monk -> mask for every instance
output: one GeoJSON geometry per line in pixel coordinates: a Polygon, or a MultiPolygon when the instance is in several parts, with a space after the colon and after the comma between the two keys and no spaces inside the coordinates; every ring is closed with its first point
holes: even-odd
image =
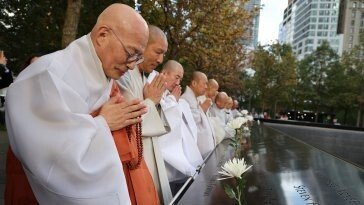
{"type": "Polygon", "coordinates": [[[160,204],[150,174],[146,168],[142,153],[142,146],[140,138],[140,116],[147,112],[146,107],[140,100],[124,101],[114,80],[143,61],[143,55],[148,39],[149,32],[145,20],[130,7],[122,4],[112,4],[101,13],[91,33],[74,41],[65,49],[42,57],[25,69],[9,88],[6,103],[6,123],[11,147],[7,161],[7,175],[5,199],[6,204],[108,204],[114,205],[129,204],[160,204]]]}
{"type": "Polygon", "coordinates": [[[211,151],[215,148],[216,144],[216,140],[214,134],[213,128],[208,118],[207,114],[206,114],[212,103],[210,98],[208,98],[202,103],[198,103],[197,97],[204,95],[206,91],[208,82],[207,77],[204,73],[198,71],[194,71],[192,75],[190,82],[181,98],[185,100],[189,105],[193,115],[196,124],[198,129],[197,138],[197,142],[199,150],[204,159],[208,156],[211,151]]]}
{"type": "Polygon", "coordinates": [[[163,158],[166,163],[166,167],[172,193],[176,193],[184,183],[188,177],[193,176],[200,165],[202,165],[203,161],[202,157],[197,145],[197,127],[194,121],[191,110],[187,102],[180,98],[181,94],[181,88],[180,83],[184,74],[184,70],[181,64],[173,60],[168,60],[163,67],[162,72],[166,78],[166,85],[167,89],[164,93],[160,105],[171,128],[171,132],[159,137],[158,142],[163,158]]]}
{"type": "Polygon", "coordinates": [[[220,131],[219,131],[219,135],[215,136],[217,137],[217,143],[219,143],[224,139],[233,137],[235,134],[235,130],[229,127],[227,124],[229,121],[229,116],[227,112],[226,111],[226,106],[229,101],[229,96],[224,92],[220,92],[216,95],[215,102],[210,109],[210,116],[216,119],[214,126],[215,126],[215,130],[220,130],[221,130],[221,134],[220,131]]]}
{"type": "MultiPolygon", "coordinates": [[[[165,76],[163,74],[157,75],[149,84],[146,75],[151,74],[158,65],[162,63],[168,47],[167,37],[161,29],[153,25],[149,25],[149,37],[147,46],[144,53],[145,60],[134,69],[130,70],[117,81],[126,100],[131,100],[136,98],[142,100],[149,110],[142,118],[148,119],[153,113],[158,115],[157,106],[159,105],[162,95],[166,88],[165,76]]],[[[172,194],[169,185],[165,166],[162,155],[158,146],[157,140],[159,136],[147,136],[143,135],[144,153],[145,158],[148,168],[151,173],[160,198],[164,204],[168,204],[172,199],[172,194]]],[[[145,119],[142,124],[147,123],[145,119]]]]}

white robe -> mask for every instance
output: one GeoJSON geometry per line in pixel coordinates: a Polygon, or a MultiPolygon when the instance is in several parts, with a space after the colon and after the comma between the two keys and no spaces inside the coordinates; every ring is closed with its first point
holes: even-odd
{"type": "Polygon", "coordinates": [[[234,119],[238,117],[241,117],[242,115],[237,109],[233,109],[232,111],[231,109],[232,118],[234,119]]]}
{"type": "Polygon", "coordinates": [[[217,138],[217,143],[220,143],[223,139],[227,138],[231,138],[234,137],[235,133],[235,130],[227,126],[227,124],[230,120],[228,119],[230,119],[225,109],[222,109],[218,108],[216,104],[214,104],[210,107],[209,111],[209,115],[217,120],[217,123],[215,123],[215,129],[223,130],[223,132],[219,134],[222,135],[217,138]]]}
{"type": "Polygon", "coordinates": [[[199,148],[201,155],[202,153],[203,158],[206,158],[210,152],[214,149],[216,144],[213,132],[213,128],[210,123],[209,119],[200,106],[195,95],[191,89],[187,86],[185,91],[181,98],[182,99],[186,100],[190,107],[194,119],[198,129],[197,138],[197,144],[199,148]]]}
{"type": "Polygon", "coordinates": [[[107,79],[103,71],[101,63],[96,53],[88,34],[73,42],[65,49],[42,57],[25,69],[8,89],[6,103],[6,121],[10,144],[14,153],[21,162],[35,196],[40,204],[83,204],[87,205],[108,204],[113,205],[120,204],[131,204],[121,162],[110,130],[105,120],[102,116],[93,117],[89,114],[105,103],[109,98],[112,82],[107,79]]]}
{"type": "MultiPolygon", "coordinates": [[[[165,203],[169,203],[172,199],[172,194],[169,186],[168,179],[165,166],[163,159],[157,140],[158,136],[154,137],[143,137],[143,155],[146,162],[148,168],[152,176],[155,185],[160,197],[160,200],[165,203]]],[[[120,87],[125,98],[128,100],[138,99],[143,100],[143,103],[147,106],[148,112],[144,115],[147,115],[152,112],[157,112],[156,106],[152,100],[148,99],[144,99],[143,90],[144,86],[148,79],[140,72],[137,66],[134,69],[127,72],[117,81],[120,87]]]]}
{"type": "Polygon", "coordinates": [[[197,169],[203,162],[202,157],[197,146],[197,128],[188,104],[185,100],[181,99],[177,102],[176,98],[167,91],[166,90],[160,103],[162,108],[171,128],[171,132],[161,136],[158,140],[166,165],[168,176],[170,182],[183,179],[187,176],[193,176],[197,169]]]}

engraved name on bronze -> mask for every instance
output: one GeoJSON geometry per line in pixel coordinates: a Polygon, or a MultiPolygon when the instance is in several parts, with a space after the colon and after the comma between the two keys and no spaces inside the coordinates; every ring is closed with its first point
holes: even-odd
{"type": "Polygon", "coordinates": [[[319,205],[319,203],[313,201],[312,197],[306,189],[307,189],[307,187],[303,185],[298,185],[300,186],[293,186],[295,190],[304,201],[305,201],[306,205],[319,205]]]}

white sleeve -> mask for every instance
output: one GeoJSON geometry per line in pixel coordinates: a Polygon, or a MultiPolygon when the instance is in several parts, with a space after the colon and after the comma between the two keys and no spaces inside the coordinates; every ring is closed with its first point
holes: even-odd
{"type": "Polygon", "coordinates": [[[10,142],[15,154],[22,163],[37,200],[41,204],[86,204],[97,204],[102,201],[107,204],[130,204],[129,196],[121,163],[110,131],[104,119],[100,116],[93,118],[88,112],[88,105],[80,95],[58,78],[47,72],[43,72],[28,79],[24,79],[13,84],[9,89],[6,101],[7,112],[6,119],[10,142]]]}
{"type": "Polygon", "coordinates": [[[131,79],[131,75],[130,72],[126,72],[120,79],[116,80],[117,83],[125,98],[125,99],[129,100],[138,98],[137,94],[133,92],[135,89],[133,87],[131,79]]]}

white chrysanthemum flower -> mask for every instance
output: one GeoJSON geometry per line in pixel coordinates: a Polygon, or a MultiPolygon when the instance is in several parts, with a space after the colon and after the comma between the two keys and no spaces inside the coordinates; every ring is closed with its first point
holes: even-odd
{"type": "Polygon", "coordinates": [[[247,115],[248,114],[248,110],[242,110],[241,113],[243,116],[247,115]]]}
{"type": "Polygon", "coordinates": [[[244,124],[247,122],[247,119],[243,117],[238,117],[232,120],[228,123],[228,126],[233,129],[238,129],[244,124]]]}
{"type": "Polygon", "coordinates": [[[249,115],[245,118],[249,121],[253,121],[254,119],[252,115],[249,115]]]}
{"type": "Polygon", "coordinates": [[[250,169],[252,166],[253,165],[248,166],[244,160],[244,158],[240,159],[234,158],[233,159],[226,162],[225,163],[221,168],[222,168],[222,171],[219,171],[219,173],[227,177],[219,179],[220,180],[236,177],[239,178],[241,178],[243,173],[250,169]]]}

